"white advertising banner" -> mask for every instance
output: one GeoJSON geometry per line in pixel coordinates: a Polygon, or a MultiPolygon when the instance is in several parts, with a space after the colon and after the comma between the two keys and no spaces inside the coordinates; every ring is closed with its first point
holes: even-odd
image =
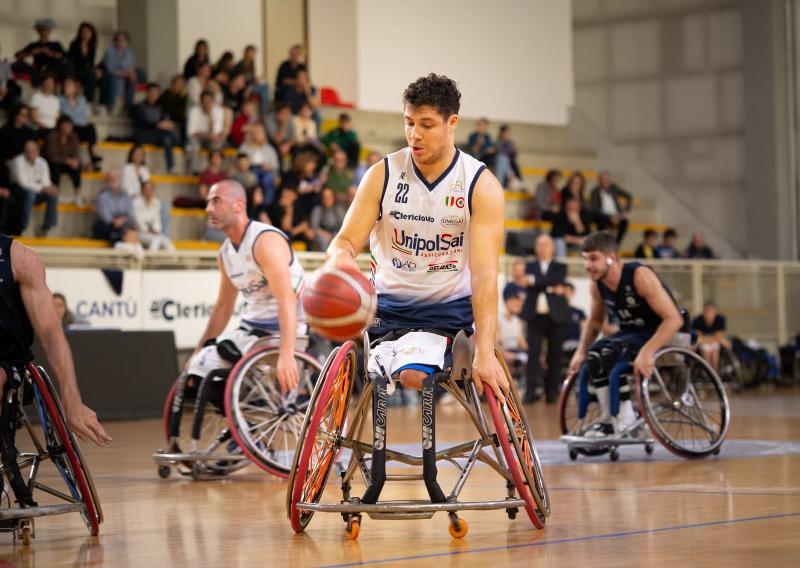
{"type": "MultiPolygon", "coordinates": [[[[197,343],[206,325],[215,300],[219,283],[219,274],[218,270],[168,271],[144,271],[128,270],[104,272],[98,269],[80,269],[54,268],[47,271],[48,285],[53,292],[60,292],[65,295],[69,308],[79,317],[88,321],[92,327],[128,330],[173,330],[177,348],[193,348],[197,343]]],[[[236,326],[239,318],[232,317],[228,328],[236,326]]],[[[243,302],[240,298],[234,313],[239,313],[243,302]]]]}

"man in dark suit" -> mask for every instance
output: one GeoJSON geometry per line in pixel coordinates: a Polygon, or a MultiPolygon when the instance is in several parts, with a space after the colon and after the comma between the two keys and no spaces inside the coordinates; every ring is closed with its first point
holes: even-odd
{"type": "Polygon", "coordinates": [[[536,260],[527,264],[525,272],[527,276],[527,293],[520,317],[527,321],[528,356],[527,381],[524,402],[531,403],[538,400],[537,389],[544,387],[546,403],[555,403],[558,397],[560,375],[562,362],[565,327],[570,318],[569,304],[565,296],[565,284],[567,273],[566,265],[554,260],[554,243],[550,235],[540,235],[536,242],[536,260]],[[547,374],[543,385],[540,357],[543,338],[548,340],[547,361],[547,374]]]}

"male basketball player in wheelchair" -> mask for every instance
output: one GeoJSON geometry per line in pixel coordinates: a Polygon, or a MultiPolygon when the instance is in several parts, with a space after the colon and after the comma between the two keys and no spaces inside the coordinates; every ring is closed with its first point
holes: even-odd
{"type": "Polygon", "coordinates": [[[581,388],[587,382],[591,384],[603,415],[584,435],[588,437],[601,437],[626,433],[638,421],[631,398],[632,384],[619,384],[616,392],[612,394],[609,380],[615,367],[620,363],[632,361],[633,372],[639,377],[648,377],[653,373],[656,353],[669,342],[684,325],[684,320],[670,291],[652,269],[637,262],[620,263],[617,253],[617,239],[609,233],[602,231],[588,235],[583,246],[584,268],[592,280],[590,315],[576,351],[570,363],[568,375],[581,374],[581,388]],[[619,331],[596,341],[609,312],[619,319],[619,331]]]}
{"type": "MultiPolygon", "coordinates": [[[[304,272],[285,234],[273,226],[251,220],[247,217],[245,190],[237,181],[227,180],[210,187],[207,209],[210,226],[228,235],[219,252],[220,286],[207,326],[168,399],[165,420],[167,424],[168,453],[160,452],[154,456],[157,462],[174,463],[161,456],[177,455],[190,449],[181,445],[180,437],[197,453],[204,420],[214,418],[205,412],[207,404],[212,404],[211,413],[220,416],[228,410],[239,413],[241,419],[238,425],[229,415],[228,425],[236,425],[213,433],[206,454],[221,447],[238,453],[237,443],[259,466],[284,477],[288,471],[276,472],[287,468],[291,455],[277,463],[272,458],[258,459],[262,452],[267,456],[275,454],[268,441],[255,442],[258,432],[251,430],[255,420],[243,414],[237,395],[233,393],[234,400],[226,401],[231,371],[258,342],[273,338],[272,347],[259,364],[269,364],[274,373],[273,380],[264,379],[257,360],[251,366],[254,376],[243,380],[245,384],[238,390],[255,412],[266,412],[266,408],[291,407],[293,411],[283,410],[287,420],[300,411],[291,404],[282,405],[298,385],[300,367],[307,364],[316,364],[295,351],[298,336],[307,332],[298,296],[302,288],[304,272]],[[239,292],[245,297],[239,327],[225,333],[239,292]],[[195,409],[191,425],[192,437],[188,442],[187,432],[181,432],[181,422],[186,407],[195,409]],[[256,391],[266,393],[257,400],[252,399],[256,391]]],[[[216,473],[226,473],[236,468],[233,461],[222,459],[217,464],[216,473]]],[[[169,467],[158,471],[164,477],[169,474],[169,467]]],[[[285,421],[283,417],[275,416],[274,423],[285,421]]],[[[306,392],[313,385],[304,385],[306,392]]],[[[291,450],[282,447],[283,454],[291,450]]]]}

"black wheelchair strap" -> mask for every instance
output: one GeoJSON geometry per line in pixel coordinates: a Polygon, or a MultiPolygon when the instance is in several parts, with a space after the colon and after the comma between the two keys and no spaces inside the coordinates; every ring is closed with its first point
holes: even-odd
{"type": "Polygon", "coordinates": [[[12,489],[17,501],[21,507],[33,507],[37,505],[32,496],[28,487],[23,478],[18,466],[18,451],[15,444],[16,420],[18,389],[21,381],[13,379],[19,376],[16,370],[9,366],[11,370],[3,389],[3,398],[0,407],[0,458],[6,470],[12,489]]]}

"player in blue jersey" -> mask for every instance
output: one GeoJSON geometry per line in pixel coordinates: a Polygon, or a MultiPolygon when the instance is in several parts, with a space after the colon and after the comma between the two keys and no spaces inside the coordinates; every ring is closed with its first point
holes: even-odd
{"type": "Polygon", "coordinates": [[[683,325],[683,319],[671,293],[652,269],[637,262],[620,263],[617,252],[617,239],[608,232],[602,231],[588,235],[583,246],[584,268],[592,280],[590,314],[578,347],[570,363],[569,373],[578,373],[582,364],[586,363],[589,379],[594,386],[599,403],[608,418],[608,422],[598,423],[594,435],[600,436],[622,431],[635,421],[629,385],[620,385],[617,420],[612,420],[609,392],[609,372],[619,362],[633,360],[633,370],[639,376],[649,376],[653,373],[655,354],[671,340],[683,325]],[[608,313],[619,319],[619,331],[596,342],[608,313]]]}

